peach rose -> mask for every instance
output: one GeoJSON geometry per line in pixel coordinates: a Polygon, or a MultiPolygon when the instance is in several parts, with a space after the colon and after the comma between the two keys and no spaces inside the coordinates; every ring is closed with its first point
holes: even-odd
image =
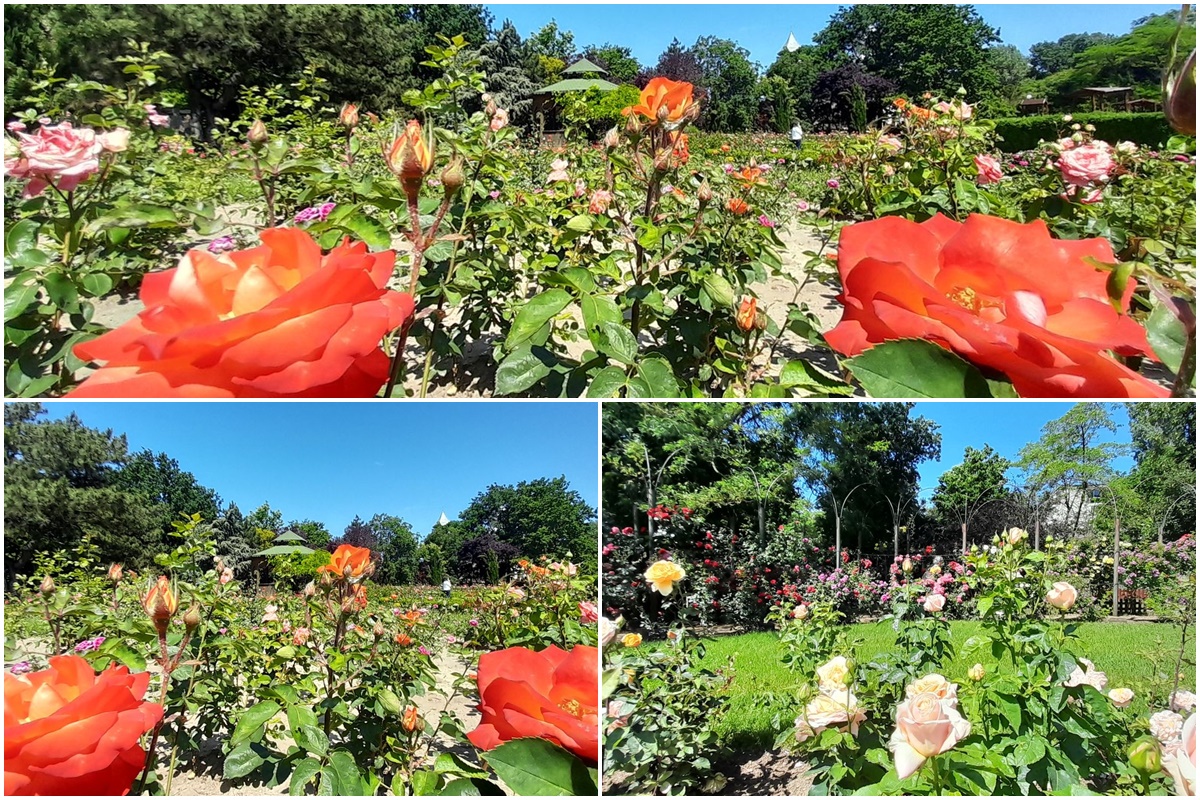
{"type": "Polygon", "coordinates": [[[659,560],[650,566],[643,575],[646,581],[653,589],[664,596],[668,596],[673,592],[674,584],[686,578],[684,570],[676,563],[666,560],[659,560]]]}
{"type": "Polygon", "coordinates": [[[923,599],[923,607],[926,613],[940,613],[944,608],[946,599],[944,595],[938,594],[932,594],[923,599]]]}
{"type": "Polygon", "coordinates": [[[1196,771],[1197,763],[1196,734],[1196,723],[1197,715],[1192,714],[1182,726],[1179,747],[1172,752],[1164,752],[1162,763],[1163,769],[1172,778],[1175,788],[1175,796],[1185,797],[1197,795],[1196,771]]]}
{"type": "Polygon", "coordinates": [[[903,701],[897,709],[896,728],[889,742],[889,749],[893,752],[898,777],[902,780],[917,772],[927,759],[948,751],[964,738],[970,734],[971,726],[948,701],[940,699],[932,693],[924,693],[903,701]]]}
{"type": "Polygon", "coordinates": [[[808,738],[820,734],[825,728],[847,725],[850,733],[856,736],[861,722],[865,720],[865,711],[857,705],[857,698],[848,690],[843,687],[836,691],[821,692],[809,702],[804,711],[796,720],[795,727],[797,741],[803,741],[808,738]]]}
{"type": "Polygon", "coordinates": [[[974,160],[977,171],[977,182],[982,185],[998,183],[1003,179],[1003,171],[1000,162],[988,155],[975,155],[974,160]]]}
{"type": "Polygon", "coordinates": [[[1076,589],[1070,583],[1063,581],[1054,583],[1045,598],[1046,602],[1057,609],[1064,611],[1070,610],[1074,605],[1077,599],[1078,594],[1076,589]]]}
{"type": "Polygon", "coordinates": [[[952,707],[957,705],[957,685],[950,682],[943,676],[935,673],[931,673],[910,683],[906,688],[906,698],[911,699],[922,694],[932,694],[940,700],[948,701],[952,707]]]}
{"type": "Polygon", "coordinates": [[[112,667],[97,675],[82,656],[51,656],[47,670],[16,676],[6,672],[4,676],[4,763],[5,795],[127,795],[143,766],[146,757],[139,740],[162,719],[163,706],[143,701],[150,679],[149,673],[131,674],[126,667],[112,667]]]}
{"type": "Polygon", "coordinates": [[[1091,144],[1064,151],[1057,162],[1064,181],[1070,185],[1083,187],[1107,181],[1115,165],[1108,149],[1091,144]]]}
{"type": "Polygon", "coordinates": [[[189,252],[176,269],[145,275],[140,292],[146,308],[125,325],[75,347],[75,354],[84,361],[105,363],[74,391],[71,397],[373,397],[388,380],[390,359],[380,346],[382,338],[412,316],[414,305],[411,295],[388,290],[396,253],[389,251],[370,253],[364,243],[342,244],[326,255],[308,233],[291,227],[262,231],[263,246],[216,256],[199,249],[189,252]]]}
{"type": "Polygon", "coordinates": [[[602,648],[612,642],[618,630],[616,623],[606,617],[601,616],[598,625],[599,642],[602,648]]]}
{"type": "Polygon", "coordinates": [[[100,134],[98,138],[101,145],[104,151],[116,153],[123,152],[127,149],[130,137],[130,131],[124,128],[115,128],[117,129],[100,134]]]}
{"type": "Polygon", "coordinates": [[[1107,677],[1105,673],[1094,669],[1094,663],[1085,658],[1080,658],[1079,662],[1084,665],[1082,669],[1077,665],[1063,685],[1069,688],[1085,685],[1090,685],[1098,691],[1103,692],[1107,685],[1107,677]]]}
{"type": "Polygon", "coordinates": [[[1108,692],[1108,696],[1113,705],[1118,708],[1124,708],[1129,706],[1134,696],[1134,692],[1127,688],[1116,688],[1108,692]]]}
{"type": "Polygon", "coordinates": [[[792,617],[797,620],[804,620],[809,614],[809,607],[805,604],[801,603],[794,608],[792,612],[792,617]]]}

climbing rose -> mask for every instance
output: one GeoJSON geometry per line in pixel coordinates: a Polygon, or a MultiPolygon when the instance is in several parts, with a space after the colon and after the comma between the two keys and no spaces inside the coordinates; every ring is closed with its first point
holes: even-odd
{"type": "MultiPolygon", "coordinates": [[[[1105,286],[1108,274],[1084,260],[1090,257],[1103,264],[1116,261],[1107,239],[1055,240],[1041,220],[1025,224],[974,214],[961,224],[939,214],[922,224],[891,216],[851,225],[842,230],[838,252],[844,310],[840,324],[825,336],[834,350],[852,357],[883,341],[910,338],[929,340],[986,369],[1006,374],[1022,397],[1163,397],[1170,393],[1124,366],[1107,353],[1112,350],[1123,356],[1151,355],[1145,330],[1130,317],[1113,310],[1105,286]]],[[[1136,284],[1131,277],[1124,286],[1119,307],[1127,307],[1136,284]]]]}
{"type": "Polygon", "coordinates": [[[97,675],[85,659],[78,656],[51,656],[49,669],[17,676],[7,672],[4,676],[4,762],[6,795],[127,795],[144,764],[145,753],[138,741],[162,719],[163,706],[142,701],[149,685],[150,673],[131,674],[126,667],[112,667],[97,675]]]}
{"type": "Polygon", "coordinates": [[[410,295],[386,289],[393,272],[395,252],[369,253],[364,243],[343,244],[325,255],[308,233],[295,229],[270,229],[261,234],[263,246],[216,256],[200,249],[189,252],[176,269],[150,274],[143,278],[141,296],[146,308],[126,325],[75,347],[78,358],[106,363],[71,394],[75,397],[367,397],[375,395],[388,378],[389,360],[379,341],[413,315],[414,304],[410,295]]]}
{"type": "Polygon", "coordinates": [[[538,652],[523,648],[512,648],[483,654],[480,658],[477,678],[482,716],[479,726],[467,735],[472,744],[482,750],[490,750],[511,739],[534,737],[546,739],[567,749],[592,766],[598,762],[598,652],[596,647],[577,645],[568,652],[554,646],[538,652]]]}

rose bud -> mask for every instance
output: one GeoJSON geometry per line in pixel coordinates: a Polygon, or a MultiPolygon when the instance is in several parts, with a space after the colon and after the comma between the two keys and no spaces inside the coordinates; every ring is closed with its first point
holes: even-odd
{"type": "Polygon", "coordinates": [[[308,598],[314,597],[316,593],[316,587],[314,581],[309,581],[305,586],[303,590],[303,596],[308,598]]]}
{"type": "Polygon", "coordinates": [[[1127,752],[1130,763],[1135,769],[1145,777],[1149,777],[1159,772],[1162,768],[1162,755],[1159,743],[1152,735],[1145,735],[1134,741],[1127,752]]]}
{"type": "Polygon", "coordinates": [[[269,135],[265,125],[261,120],[256,119],[251,126],[247,134],[247,141],[254,146],[260,146],[268,141],[269,135]]]}
{"type": "Polygon", "coordinates": [[[339,115],[339,123],[344,127],[348,129],[353,129],[358,126],[360,122],[357,105],[352,103],[345,103],[339,115]]]}
{"type": "Polygon", "coordinates": [[[344,615],[348,615],[354,612],[355,606],[354,598],[350,596],[345,598],[344,598],[341,604],[341,611],[344,615]]]}
{"type": "Polygon", "coordinates": [[[765,312],[760,308],[756,313],[754,323],[754,327],[757,331],[762,332],[766,331],[769,323],[769,319],[765,312]]]}
{"type": "Polygon", "coordinates": [[[635,138],[640,136],[642,131],[642,125],[637,114],[632,114],[628,117],[625,130],[627,134],[635,138]]]}
{"type": "Polygon", "coordinates": [[[906,574],[910,574],[913,570],[913,565],[912,560],[906,557],[902,563],[902,569],[906,574]]]}
{"type": "Polygon", "coordinates": [[[1194,49],[1177,73],[1172,70],[1164,77],[1164,111],[1168,122],[1176,132],[1193,137],[1196,132],[1196,54],[1194,49]]]}
{"type": "Polygon", "coordinates": [[[123,578],[123,565],[115,563],[110,565],[107,576],[110,581],[115,584],[119,583],[123,578]]]}
{"type": "Polygon", "coordinates": [[[418,708],[411,706],[406,709],[403,715],[401,724],[404,730],[409,733],[419,730],[423,728],[423,722],[420,718],[418,708]]]}
{"type": "Polygon", "coordinates": [[[977,663],[968,670],[968,676],[972,681],[979,682],[985,677],[985,670],[981,663],[977,663]]]}
{"type": "Polygon", "coordinates": [[[754,329],[756,320],[757,310],[757,302],[755,298],[748,298],[743,300],[735,316],[737,327],[743,331],[748,332],[754,329]]]}
{"type": "Polygon", "coordinates": [[[447,195],[452,195],[458,191],[465,181],[465,177],[462,167],[462,163],[456,156],[441,173],[440,178],[442,184],[447,195]]]}
{"type": "Polygon", "coordinates": [[[43,595],[48,596],[54,593],[56,587],[55,583],[51,577],[48,575],[43,578],[39,588],[43,595]]]}
{"type": "Polygon", "coordinates": [[[413,195],[419,191],[422,181],[433,165],[434,153],[431,144],[426,143],[420,122],[411,119],[405,129],[392,143],[385,152],[385,159],[390,170],[399,178],[407,193],[413,195]]]}
{"type": "Polygon", "coordinates": [[[187,631],[192,631],[201,621],[200,609],[197,605],[193,604],[185,614],[183,620],[187,631]]]}
{"type": "Polygon", "coordinates": [[[164,576],[160,576],[144,597],[142,603],[144,609],[153,621],[160,634],[165,633],[171,618],[177,610],[177,598],[168,579],[164,576]]]}
{"type": "Polygon", "coordinates": [[[619,134],[617,128],[613,127],[606,134],[603,140],[604,147],[609,150],[615,149],[619,143],[619,134]]]}
{"type": "Polygon", "coordinates": [[[382,638],[385,634],[386,630],[384,626],[381,621],[376,621],[372,629],[372,633],[376,639],[382,638]]]}

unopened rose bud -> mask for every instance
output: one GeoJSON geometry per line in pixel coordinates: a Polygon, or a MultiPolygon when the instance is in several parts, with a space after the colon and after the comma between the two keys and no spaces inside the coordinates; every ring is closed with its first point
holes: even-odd
{"type": "Polygon", "coordinates": [[[320,583],[323,588],[327,589],[331,587],[333,582],[332,573],[327,571],[321,573],[320,579],[320,583]]]}
{"type": "Polygon", "coordinates": [[[759,309],[755,315],[754,327],[756,331],[763,332],[767,330],[769,323],[769,318],[763,310],[759,309]]]}
{"type": "Polygon", "coordinates": [[[402,133],[395,138],[385,151],[385,159],[389,168],[399,179],[406,192],[411,196],[418,192],[426,174],[431,170],[434,160],[434,152],[431,143],[426,142],[421,124],[416,120],[411,120],[402,133]]]}
{"type": "Polygon", "coordinates": [[[424,726],[417,708],[411,706],[406,709],[403,715],[401,723],[404,730],[409,733],[422,729],[424,726]]]}
{"type": "Polygon", "coordinates": [[[498,108],[497,104],[493,99],[489,97],[485,103],[485,112],[489,117],[495,114],[498,108]]]}
{"type": "Polygon", "coordinates": [[[1159,772],[1162,768],[1162,752],[1158,741],[1152,735],[1145,735],[1134,741],[1127,752],[1130,763],[1137,771],[1147,778],[1159,772]]]}
{"type": "Polygon", "coordinates": [[[907,574],[910,574],[913,570],[913,564],[910,558],[905,558],[902,563],[902,571],[907,574]]]}
{"type": "Polygon", "coordinates": [[[192,631],[200,623],[201,619],[200,611],[198,606],[192,605],[184,615],[183,620],[187,631],[192,631]]]}
{"type": "Polygon", "coordinates": [[[386,630],[382,622],[377,621],[374,625],[372,631],[373,634],[376,639],[382,638],[385,634],[386,630]]]}
{"type": "Polygon", "coordinates": [[[352,614],[355,609],[355,605],[352,597],[345,597],[341,604],[341,612],[346,615],[352,614]]]}
{"type": "Polygon", "coordinates": [[[642,131],[642,125],[638,115],[636,114],[630,114],[627,120],[625,129],[627,134],[635,138],[640,136],[642,131]]]}
{"type": "Polygon", "coordinates": [[[251,126],[247,134],[247,141],[254,146],[260,146],[268,141],[269,135],[265,124],[260,120],[256,119],[251,126]]]}
{"type": "Polygon", "coordinates": [[[657,111],[657,121],[660,123],[664,123],[669,119],[670,113],[670,108],[665,104],[660,105],[657,111]]]}
{"type": "Polygon", "coordinates": [[[153,621],[160,634],[165,633],[171,619],[176,612],[178,600],[169,580],[165,576],[161,576],[144,597],[142,603],[144,610],[153,621]]]}
{"type": "Polygon", "coordinates": [[[1178,70],[1169,69],[1164,79],[1163,89],[1164,111],[1169,125],[1177,132],[1189,136],[1194,136],[1196,132],[1196,51],[1194,50],[1178,70]]]}
{"type": "Polygon", "coordinates": [[[968,676],[972,681],[979,682],[985,677],[985,670],[981,663],[977,663],[968,670],[968,676]]]}
{"type": "Polygon", "coordinates": [[[686,110],[683,116],[684,121],[694,121],[698,119],[700,115],[700,107],[699,103],[692,103],[686,110]]]}
{"type": "Polygon", "coordinates": [[[702,206],[706,205],[713,199],[713,192],[707,178],[704,178],[697,192],[697,196],[701,205],[702,206]]]}
{"type": "Polygon", "coordinates": [[[603,142],[605,148],[609,150],[615,149],[619,143],[619,133],[616,127],[612,127],[605,135],[603,142]]]}
{"type": "Polygon", "coordinates": [[[115,584],[119,583],[123,578],[123,565],[115,563],[110,566],[107,575],[110,581],[115,584]]]}
{"type": "Polygon", "coordinates": [[[47,574],[42,580],[39,587],[41,593],[46,596],[53,594],[56,588],[55,583],[51,577],[47,574]]]}
{"type": "Polygon", "coordinates": [[[454,158],[440,174],[440,179],[447,195],[453,195],[461,188],[465,181],[465,176],[462,167],[462,163],[460,159],[454,158]]]}
{"type": "Polygon", "coordinates": [[[351,130],[358,126],[360,121],[357,105],[352,103],[345,103],[339,115],[339,123],[344,127],[351,130]]]}
{"type": "Polygon", "coordinates": [[[316,587],[314,581],[309,581],[305,586],[303,590],[303,596],[307,598],[311,598],[315,596],[316,592],[316,587]]]}

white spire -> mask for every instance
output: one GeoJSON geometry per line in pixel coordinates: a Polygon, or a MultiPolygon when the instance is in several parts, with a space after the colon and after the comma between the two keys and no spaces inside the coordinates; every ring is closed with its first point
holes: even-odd
{"type": "Polygon", "coordinates": [[[801,46],[795,37],[793,33],[789,32],[789,36],[784,48],[789,52],[796,52],[801,46]]]}
{"type": "Polygon", "coordinates": [[[438,526],[443,526],[449,524],[450,520],[443,511],[437,523],[438,526]]]}

